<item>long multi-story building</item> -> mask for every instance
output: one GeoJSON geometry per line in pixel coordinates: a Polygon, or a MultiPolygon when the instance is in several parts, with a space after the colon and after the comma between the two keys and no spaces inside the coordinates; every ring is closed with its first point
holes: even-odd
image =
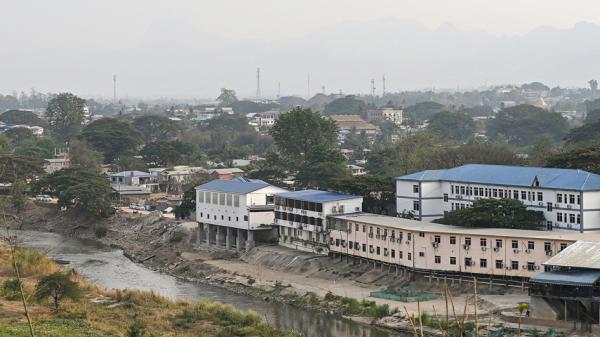
{"type": "Polygon", "coordinates": [[[328,218],[330,233],[329,251],[414,270],[432,272],[457,273],[490,276],[501,278],[528,278],[544,269],[543,264],[553,256],[578,240],[591,240],[600,241],[600,234],[507,229],[483,228],[479,229],[445,225],[367,213],[333,215],[328,218]]]}
{"type": "Polygon", "coordinates": [[[476,200],[484,198],[507,198],[519,200],[529,209],[543,212],[546,220],[546,229],[551,230],[570,230],[582,232],[600,230],[600,175],[580,170],[569,169],[470,164],[444,170],[428,170],[402,176],[396,178],[397,213],[412,212],[418,220],[429,221],[443,217],[446,212],[469,207],[476,200]]]}
{"type": "Polygon", "coordinates": [[[276,223],[279,227],[279,244],[291,248],[323,254],[328,254],[329,230],[326,219],[328,215],[361,212],[363,198],[359,196],[349,195],[317,190],[303,190],[294,192],[280,193],[275,198],[275,215],[276,223]]]}
{"type": "Polygon", "coordinates": [[[288,191],[274,186],[262,181],[238,177],[231,180],[214,180],[208,183],[196,187],[196,219],[198,223],[197,242],[220,246],[230,249],[234,247],[238,250],[251,249],[255,244],[256,236],[266,240],[271,239],[277,240],[277,234],[274,226],[274,195],[288,191]]]}

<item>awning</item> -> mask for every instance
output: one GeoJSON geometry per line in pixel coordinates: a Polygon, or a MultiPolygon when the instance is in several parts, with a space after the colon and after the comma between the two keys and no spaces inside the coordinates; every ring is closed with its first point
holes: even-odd
{"type": "Polygon", "coordinates": [[[533,275],[529,281],[533,283],[554,284],[559,285],[582,286],[591,286],[597,283],[600,278],[600,270],[588,270],[586,271],[560,272],[544,272],[533,275]]]}

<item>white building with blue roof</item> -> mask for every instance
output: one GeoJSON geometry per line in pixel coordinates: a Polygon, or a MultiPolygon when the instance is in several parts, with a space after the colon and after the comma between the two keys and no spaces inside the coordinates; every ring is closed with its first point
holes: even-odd
{"type": "Polygon", "coordinates": [[[276,222],[279,227],[279,244],[291,248],[323,254],[327,254],[330,238],[329,234],[330,230],[327,224],[327,216],[361,212],[363,199],[361,196],[350,195],[320,190],[303,190],[278,194],[275,198],[275,216],[276,222]]]}
{"type": "Polygon", "coordinates": [[[396,178],[396,204],[398,213],[413,212],[416,218],[425,221],[430,221],[443,217],[445,212],[470,207],[475,200],[486,198],[508,198],[522,201],[529,209],[543,212],[546,220],[546,229],[551,230],[595,231],[600,230],[600,175],[580,170],[551,168],[471,164],[443,170],[428,170],[401,176],[396,178]]]}
{"type": "Polygon", "coordinates": [[[261,180],[249,179],[239,177],[229,180],[215,180],[196,187],[196,220],[199,226],[197,233],[197,243],[205,243],[209,245],[215,245],[229,249],[236,248],[237,250],[250,249],[254,246],[256,240],[272,238],[276,240],[274,212],[274,196],[287,190],[273,186],[261,180]]]}

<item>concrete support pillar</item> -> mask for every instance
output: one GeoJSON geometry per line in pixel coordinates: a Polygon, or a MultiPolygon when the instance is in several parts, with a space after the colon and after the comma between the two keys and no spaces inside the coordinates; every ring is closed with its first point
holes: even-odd
{"type": "Polygon", "coordinates": [[[207,224],[207,232],[208,230],[207,237],[207,244],[210,245],[214,243],[214,239],[213,241],[215,229],[215,225],[207,224]]]}
{"type": "Polygon", "coordinates": [[[255,244],[254,237],[254,233],[252,230],[248,230],[247,232],[246,251],[248,251],[254,248],[255,244]]]}
{"type": "Polygon", "coordinates": [[[226,244],[226,249],[231,249],[231,244],[233,237],[233,231],[231,227],[227,227],[226,230],[226,240],[225,238],[226,244]]]}
{"type": "Polygon", "coordinates": [[[216,226],[216,244],[218,247],[222,247],[224,244],[225,239],[224,228],[221,226],[216,226]]]}
{"type": "Polygon", "coordinates": [[[237,251],[241,251],[243,249],[243,245],[245,245],[245,242],[242,229],[237,229],[236,245],[236,249],[237,251]]]}
{"type": "Polygon", "coordinates": [[[203,243],[202,237],[204,232],[204,226],[202,223],[198,223],[198,227],[196,231],[196,244],[199,245],[203,243]]]}

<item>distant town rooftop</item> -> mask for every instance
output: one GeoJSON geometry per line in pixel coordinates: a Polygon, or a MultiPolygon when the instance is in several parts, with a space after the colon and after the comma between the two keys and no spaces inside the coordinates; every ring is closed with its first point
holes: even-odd
{"type": "Polygon", "coordinates": [[[460,183],[529,187],[536,186],[540,188],[585,191],[593,191],[600,190],[600,175],[581,170],[569,169],[495,165],[471,164],[461,166],[444,170],[426,170],[402,176],[396,178],[396,180],[415,181],[444,181],[460,183]]]}
{"type": "Polygon", "coordinates": [[[310,202],[315,202],[319,203],[326,202],[362,198],[361,196],[342,194],[337,193],[328,191],[316,190],[309,189],[309,190],[296,191],[292,192],[281,193],[276,196],[280,197],[310,202]]]}
{"type": "Polygon", "coordinates": [[[434,233],[496,237],[513,237],[517,236],[525,238],[540,239],[569,240],[581,240],[600,241],[600,234],[534,230],[529,230],[498,228],[476,228],[457,226],[439,224],[377,214],[365,213],[353,213],[355,214],[338,215],[332,216],[332,218],[390,227],[396,228],[402,230],[410,230],[430,233],[434,233]]]}
{"type": "Polygon", "coordinates": [[[139,176],[143,177],[148,176],[151,174],[147,172],[137,171],[121,171],[123,172],[112,173],[111,176],[120,177],[125,177],[134,176],[139,177],[139,176]]]}
{"type": "Polygon", "coordinates": [[[217,179],[207,183],[200,185],[195,188],[198,190],[206,190],[219,192],[244,194],[253,192],[272,185],[261,180],[255,179],[250,179],[239,177],[231,180],[223,180],[217,179]]]}

